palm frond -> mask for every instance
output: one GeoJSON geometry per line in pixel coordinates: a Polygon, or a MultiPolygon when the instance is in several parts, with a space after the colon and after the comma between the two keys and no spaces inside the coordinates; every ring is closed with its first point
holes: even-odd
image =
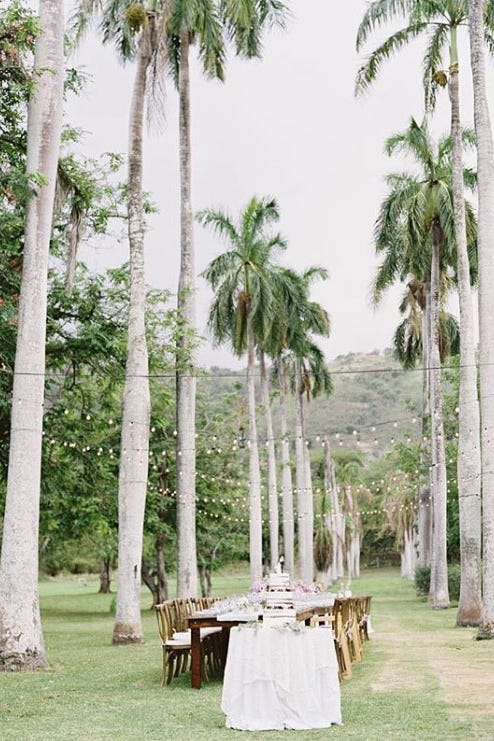
{"type": "Polygon", "coordinates": [[[371,33],[378,28],[399,17],[405,17],[409,13],[413,6],[413,0],[376,0],[370,2],[358,29],[356,41],[356,48],[359,52],[363,46],[367,41],[371,33]]]}
{"type": "Polygon", "coordinates": [[[433,151],[434,151],[433,144],[426,124],[419,125],[416,120],[412,117],[406,130],[395,134],[388,138],[385,143],[385,153],[390,156],[397,152],[413,157],[417,163],[424,171],[433,172],[435,167],[433,151]]]}
{"type": "Polygon", "coordinates": [[[443,56],[445,46],[448,40],[449,29],[446,24],[440,24],[433,26],[429,34],[426,50],[423,61],[423,81],[425,101],[425,109],[428,111],[434,110],[436,102],[436,96],[438,84],[434,78],[435,74],[441,68],[443,56]]]}
{"type": "Polygon", "coordinates": [[[383,43],[368,56],[365,62],[360,68],[357,73],[355,88],[355,94],[358,95],[367,90],[376,79],[380,71],[382,64],[404,47],[412,40],[421,34],[427,27],[427,23],[416,23],[399,30],[386,39],[383,43]]]}
{"type": "Polygon", "coordinates": [[[201,275],[209,282],[213,290],[216,291],[222,282],[230,275],[240,273],[242,266],[242,256],[237,252],[233,250],[222,253],[213,259],[201,275]]]}
{"type": "Polygon", "coordinates": [[[239,239],[239,235],[232,219],[226,212],[212,209],[204,209],[196,214],[196,219],[202,226],[212,226],[215,233],[220,236],[229,240],[232,245],[237,246],[239,239]]]}
{"type": "Polygon", "coordinates": [[[205,74],[211,78],[224,79],[224,69],[226,53],[223,37],[223,32],[221,20],[216,3],[211,0],[202,0],[196,3],[196,13],[194,19],[194,26],[192,30],[196,35],[198,41],[199,55],[205,74]]]}
{"type": "Polygon", "coordinates": [[[93,23],[101,14],[103,5],[102,0],[78,0],[74,7],[72,12],[68,20],[67,33],[72,47],[77,47],[84,37],[86,33],[93,23]]]}

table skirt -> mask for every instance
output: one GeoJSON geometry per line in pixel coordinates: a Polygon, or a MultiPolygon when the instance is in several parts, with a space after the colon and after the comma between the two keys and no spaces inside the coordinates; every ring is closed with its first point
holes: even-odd
{"type": "Polygon", "coordinates": [[[293,729],[298,730],[324,728],[341,723],[340,691],[337,662],[332,634],[329,628],[306,628],[299,632],[287,628],[272,627],[248,628],[232,628],[225,672],[221,707],[226,715],[226,727],[251,731],[293,729]]]}

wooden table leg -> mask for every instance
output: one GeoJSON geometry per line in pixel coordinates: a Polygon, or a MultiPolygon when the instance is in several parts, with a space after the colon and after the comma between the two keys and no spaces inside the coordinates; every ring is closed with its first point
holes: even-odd
{"type": "Polygon", "coordinates": [[[191,685],[193,689],[201,689],[201,652],[200,629],[199,627],[191,627],[191,685]]]}

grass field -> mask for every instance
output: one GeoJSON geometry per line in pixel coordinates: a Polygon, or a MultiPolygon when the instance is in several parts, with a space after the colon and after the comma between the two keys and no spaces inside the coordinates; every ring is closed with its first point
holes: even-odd
{"type": "MultiPolygon", "coordinates": [[[[372,621],[376,632],[365,646],[364,662],[354,666],[354,677],[342,684],[343,726],[319,731],[244,733],[226,729],[220,706],[221,682],[206,683],[200,691],[190,690],[188,673],[161,690],[160,685],[161,653],[154,614],[149,610],[149,595],[143,594],[145,645],[116,647],[110,646],[113,618],[110,612],[111,595],[98,595],[96,582],[74,578],[49,581],[41,583],[43,622],[50,669],[36,674],[0,675],[0,740],[61,739],[129,739],[203,741],[241,738],[273,740],[364,739],[386,741],[390,739],[494,739],[494,642],[475,642],[473,630],[454,628],[454,609],[434,613],[415,596],[413,587],[391,570],[368,572],[352,586],[354,593],[373,593],[372,621]]],[[[246,576],[217,577],[216,594],[239,593],[247,588],[246,576]]]]}

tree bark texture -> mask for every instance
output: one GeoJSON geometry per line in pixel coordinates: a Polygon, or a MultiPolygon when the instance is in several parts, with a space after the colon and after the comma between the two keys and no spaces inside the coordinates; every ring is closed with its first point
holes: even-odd
{"type": "Polygon", "coordinates": [[[308,574],[309,581],[306,583],[311,584],[314,579],[315,566],[314,559],[314,511],[313,496],[312,475],[310,455],[310,450],[308,446],[305,442],[305,418],[303,396],[302,399],[302,419],[303,425],[304,447],[305,474],[306,488],[305,492],[306,508],[306,515],[304,523],[306,529],[307,549],[307,560],[310,565],[310,570],[308,574]]]}
{"type": "Polygon", "coordinates": [[[249,425],[249,524],[250,548],[250,575],[252,584],[262,579],[262,526],[261,485],[256,415],[255,380],[255,343],[251,323],[249,317],[247,331],[248,352],[247,381],[249,425]]]}
{"type": "Polygon", "coordinates": [[[474,115],[477,144],[478,212],[479,311],[481,451],[482,472],[483,552],[483,598],[480,634],[494,638],[494,376],[492,370],[494,366],[494,208],[494,148],[487,94],[485,60],[483,11],[485,3],[481,0],[469,0],[470,43],[474,98],[474,115]]]}
{"type": "Polygon", "coordinates": [[[444,433],[442,415],[441,364],[439,345],[440,250],[442,241],[442,228],[436,219],[433,225],[433,249],[431,275],[431,323],[430,382],[431,402],[430,406],[431,418],[431,448],[432,456],[431,481],[432,503],[433,507],[431,569],[429,601],[434,609],[447,608],[449,603],[447,564],[447,483],[444,433]]]}
{"type": "Polygon", "coordinates": [[[301,361],[296,357],[295,364],[295,408],[296,412],[295,431],[296,482],[297,486],[297,510],[299,578],[305,583],[310,584],[313,580],[313,559],[312,536],[310,521],[310,507],[307,496],[308,490],[304,419],[302,383],[301,376],[301,361]]]}
{"type": "Polygon", "coordinates": [[[460,351],[459,426],[457,471],[459,506],[461,575],[459,604],[456,619],[458,625],[479,625],[481,613],[481,469],[480,446],[480,418],[477,385],[477,373],[475,351],[475,333],[473,300],[470,279],[470,268],[467,248],[463,170],[463,160],[460,117],[459,74],[457,60],[452,60],[449,81],[449,92],[451,104],[451,127],[454,218],[457,253],[457,272],[460,318],[460,351]]]}
{"type": "Polygon", "coordinates": [[[281,441],[282,485],[282,500],[283,540],[285,567],[289,574],[294,574],[295,563],[294,550],[294,526],[293,493],[292,473],[290,459],[290,443],[287,436],[288,432],[286,408],[286,383],[285,372],[282,359],[280,359],[279,384],[280,421],[281,441]]]}
{"type": "Polygon", "coordinates": [[[101,559],[100,570],[100,584],[99,593],[107,594],[111,592],[111,557],[105,557],[101,559]]]}
{"type": "MultiPolygon", "coordinates": [[[[430,411],[430,311],[430,282],[426,280],[424,288],[424,305],[422,313],[422,354],[423,376],[422,403],[422,436],[426,437],[429,431],[430,411]]],[[[430,477],[428,483],[420,486],[418,497],[418,530],[419,544],[418,565],[422,567],[430,566],[431,558],[432,512],[430,477]]],[[[426,445],[422,443],[422,458],[426,455],[426,445]]]]}
{"type": "Polygon", "coordinates": [[[271,407],[269,392],[269,384],[264,353],[261,351],[259,355],[260,363],[262,404],[264,408],[266,431],[267,455],[268,498],[269,516],[270,554],[270,560],[271,568],[274,570],[279,560],[279,515],[277,485],[276,456],[271,407]]]}
{"type": "Polygon", "coordinates": [[[115,620],[112,640],[114,644],[138,643],[143,640],[140,604],[141,592],[141,571],[144,519],[148,474],[150,403],[148,354],[145,325],[146,287],[144,268],[144,240],[145,226],[142,200],[143,140],[144,109],[150,53],[148,35],[144,29],[140,42],[131,106],[129,126],[128,217],[128,227],[130,258],[130,291],[126,369],[123,397],[119,483],[118,589],[115,620]]]}
{"type": "Polygon", "coordinates": [[[29,101],[27,132],[27,174],[40,174],[45,180],[27,202],[22,276],[19,303],[18,330],[12,399],[9,462],[0,572],[0,671],[30,670],[45,666],[46,658],[39,611],[38,572],[39,507],[44,389],[47,290],[47,270],[62,122],[64,59],[63,41],[64,29],[64,8],[62,0],[40,0],[39,7],[40,32],[35,45],[34,72],[34,87],[29,101]]]}
{"type": "Polygon", "coordinates": [[[177,374],[177,533],[178,540],[177,597],[196,597],[198,588],[197,569],[195,476],[196,470],[195,432],[196,381],[194,368],[193,335],[196,325],[195,266],[191,196],[191,139],[189,49],[189,34],[185,31],[180,38],[181,50],[179,82],[180,114],[179,118],[180,146],[181,213],[181,257],[178,293],[178,309],[181,326],[178,343],[177,374]]]}

